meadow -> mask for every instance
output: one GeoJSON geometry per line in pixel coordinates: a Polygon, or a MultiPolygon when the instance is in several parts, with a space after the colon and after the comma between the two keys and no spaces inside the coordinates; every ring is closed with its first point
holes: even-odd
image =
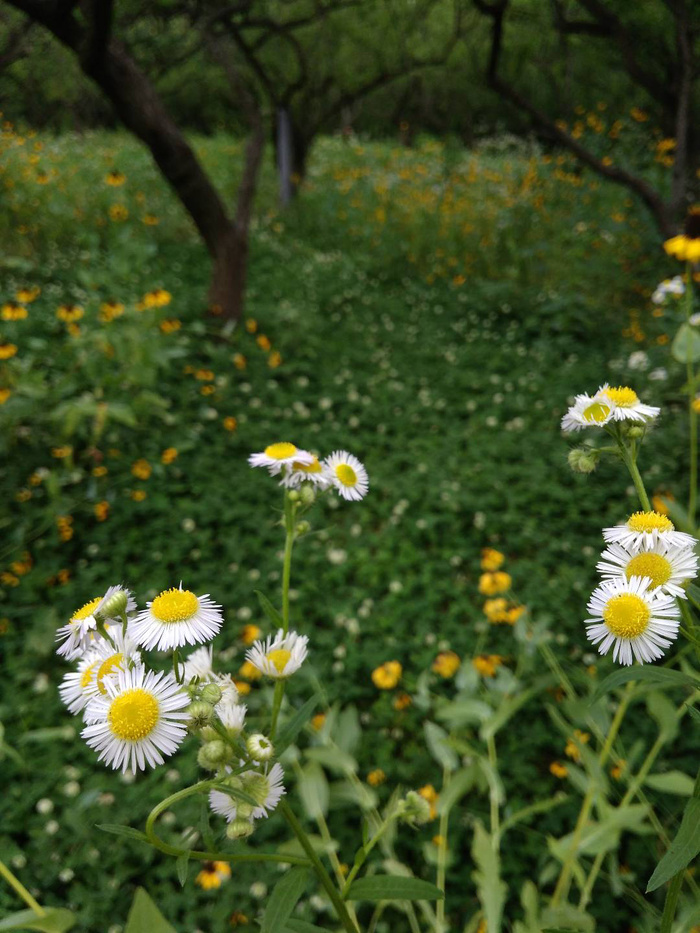
{"type": "MultiPolygon", "coordinates": [[[[506,137],[486,141],[473,150],[425,138],[412,147],[330,138],[319,141],[300,197],[283,213],[276,205],[273,165],[265,165],[252,237],[250,281],[245,320],[232,331],[206,312],[208,260],[177,203],[138,145],[122,134],[42,136],[5,126],[0,142],[0,180],[5,206],[0,223],[0,346],[0,410],[3,496],[0,580],[1,755],[0,848],[31,890],[78,913],[78,930],[122,931],[134,888],[144,885],[177,930],[252,930],[266,886],[254,868],[242,868],[220,887],[205,891],[191,876],[181,888],[172,862],[154,850],[96,830],[101,823],[140,825],[162,793],[163,772],[125,778],[98,765],[57,696],[66,665],[54,654],[54,631],[73,610],[113,583],[125,582],[142,601],[181,581],[227,606],[226,623],[214,646],[253,711],[263,703],[266,689],[242,666],[251,624],[266,628],[254,591],[276,592],[281,577],[278,489],[246,464],[249,453],[285,439],[315,450],[349,449],[366,464],[372,485],[364,502],[324,501],[295,553],[291,613],[311,639],[310,661],[292,699],[310,686],[321,690],[327,715],[344,718],[345,750],[372,806],[387,802],[396,787],[440,787],[443,766],[423,731],[426,703],[454,694],[454,674],[430,669],[439,653],[451,652],[490,689],[494,671],[471,664],[474,657],[496,658],[496,668],[514,669],[525,646],[512,625],[490,622],[479,587],[484,547],[504,553],[515,599],[551,636],[556,657],[576,668],[583,693],[614,668],[587,643],[582,624],[603,528],[635,509],[634,487],[611,463],[589,476],[571,473],[559,423],[572,397],[606,382],[629,385],[664,412],[645,449],[641,466],[658,506],[686,497],[682,373],[668,351],[681,311],[650,302],[658,281],[676,273],[646,215],[626,194],[533,144],[506,137]],[[392,689],[378,689],[372,672],[386,661],[399,661],[402,673],[392,689]]],[[[553,878],[553,858],[541,840],[568,832],[579,808],[568,784],[576,761],[548,711],[562,700],[554,682],[545,684],[499,734],[499,773],[508,790],[505,814],[532,803],[532,788],[557,803],[515,832],[501,854],[509,916],[522,916],[521,886],[529,877],[553,878]]],[[[660,857],[654,837],[627,832],[587,910],[601,931],[654,928],[633,891],[660,857]]],[[[488,818],[488,798],[474,792],[450,834],[447,911],[457,930],[481,930],[470,856],[472,822],[488,818]]],[[[319,757],[330,792],[327,820],[342,862],[352,861],[348,840],[356,830],[342,771],[319,757]]],[[[198,153],[221,187],[234,197],[243,143],[221,136],[195,140],[198,153]]],[[[401,859],[419,873],[434,864],[439,823],[432,821],[396,843],[401,859]]],[[[683,735],[659,762],[663,771],[694,773],[693,740],[683,735]]],[[[646,791],[672,834],[685,798],[650,786],[646,791]]],[[[194,803],[165,816],[173,840],[201,832],[194,803]]],[[[625,749],[653,738],[654,724],[641,708],[621,732],[625,749]]],[[[194,749],[164,771],[172,791],[197,778],[194,749]]],[[[317,896],[303,900],[298,916],[322,924],[329,905],[317,896]]],[[[397,912],[377,920],[377,930],[408,931],[408,920],[397,912]]],[[[16,907],[11,891],[0,886],[0,907],[16,907]]],[[[618,773],[611,794],[623,796],[625,781],[618,773]]],[[[266,825],[261,840],[280,837],[266,825]]]]}

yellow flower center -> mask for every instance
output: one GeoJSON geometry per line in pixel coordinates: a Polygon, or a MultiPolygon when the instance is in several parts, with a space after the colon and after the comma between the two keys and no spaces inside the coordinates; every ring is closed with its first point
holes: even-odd
{"type": "Polygon", "coordinates": [[[277,649],[270,652],[266,655],[268,661],[270,661],[279,673],[283,673],[284,669],[291,658],[291,652],[286,649],[277,649]]]}
{"type": "Polygon", "coordinates": [[[169,623],[186,621],[195,615],[199,607],[199,601],[195,594],[188,590],[183,590],[176,588],[172,588],[163,592],[154,599],[151,605],[151,612],[159,621],[169,623]]]}
{"type": "Polygon", "coordinates": [[[632,576],[645,577],[650,579],[654,588],[661,586],[668,582],[672,574],[672,567],[670,562],[660,554],[650,553],[641,553],[632,558],[626,568],[626,575],[629,580],[632,576]]]}
{"type": "Polygon", "coordinates": [[[620,638],[634,638],[644,633],[649,623],[651,612],[645,601],[637,595],[628,593],[615,596],[609,600],[603,612],[603,618],[610,632],[620,638]]]}
{"type": "Polygon", "coordinates": [[[630,530],[637,532],[650,532],[657,531],[662,532],[673,531],[675,527],[671,520],[666,516],[654,511],[644,512],[639,511],[631,515],[626,524],[630,530]]]}
{"type": "Polygon", "coordinates": [[[276,460],[283,460],[293,456],[297,450],[296,446],[290,443],[284,442],[279,442],[266,447],[264,452],[266,456],[276,460]]]}
{"type": "Polygon", "coordinates": [[[293,470],[302,471],[305,473],[318,473],[322,472],[322,467],[317,457],[314,457],[312,464],[305,464],[298,462],[293,462],[292,466],[293,470]]]}
{"type": "Polygon", "coordinates": [[[628,387],[618,386],[620,387],[611,387],[605,390],[605,395],[607,396],[620,407],[630,407],[639,402],[638,396],[635,391],[628,387]]]}
{"type": "Polygon", "coordinates": [[[84,691],[90,685],[97,662],[95,662],[88,666],[83,672],[80,681],[80,688],[84,691]]]}
{"type": "Polygon", "coordinates": [[[103,684],[103,679],[122,663],[123,659],[123,653],[119,652],[112,655],[102,662],[98,669],[96,676],[96,682],[100,693],[106,695],[107,691],[103,684]]]}
{"type": "Polygon", "coordinates": [[[159,720],[159,705],[154,696],[142,688],[134,688],[124,692],[114,699],[109,708],[108,717],[109,726],[114,735],[123,740],[130,741],[138,741],[143,739],[152,732],[159,720]]]}
{"type": "Polygon", "coordinates": [[[355,486],[357,482],[357,476],[354,470],[347,464],[341,463],[336,466],[335,471],[337,477],[344,486],[351,487],[355,486]]]}
{"type": "Polygon", "coordinates": [[[87,603],[80,609],[73,614],[70,621],[73,623],[85,620],[88,617],[93,614],[94,611],[100,602],[102,597],[96,597],[96,598],[87,603]]]}
{"type": "Polygon", "coordinates": [[[608,416],[610,412],[610,407],[600,402],[594,402],[583,411],[583,417],[585,421],[597,423],[603,422],[608,416]]]}

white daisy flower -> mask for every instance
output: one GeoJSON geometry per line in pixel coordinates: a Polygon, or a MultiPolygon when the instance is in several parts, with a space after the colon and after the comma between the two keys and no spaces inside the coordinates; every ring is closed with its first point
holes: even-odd
{"type": "Polygon", "coordinates": [[[190,716],[186,709],[191,700],[170,673],[147,671],[142,665],[132,669],[120,670],[115,678],[110,677],[103,680],[107,695],[94,697],[87,706],[85,719],[90,723],[81,733],[90,747],[99,752],[99,759],[115,769],[136,771],[162,764],[165,758],[175,752],[187,733],[186,722],[190,716]]]}
{"type": "Polygon", "coordinates": [[[141,663],[140,654],[128,628],[125,634],[121,625],[114,625],[109,628],[109,634],[111,642],[107,639],[98,636],[93,649],[98,661],[98,665],[95,669],[94,676],[87,690],[88,696],[106,695],[105,678],[115,678],[119,670],[125,670],[136,663],[141,663]]]}
{"type": "Polygon", "coordinates": [[[694,548],[697,543],[696,539],[688,533],[676,531],[673,523],[667,516],[655,511],[639,511],[632,514],[625,524],[603,529],[603,536],[606,543],[617,543],[629,551],[643,549],[650,549],[660,542],[672,547],[687,548],[694,548]]]}
{"type": "Polygon", "coordinates": [[[71,671],[64,676],[58,689],[61,700],[67,707],[70,713],[76,715],[84,709],[93,693],[90,688],[94,685],[95,675],[100,663],[97,653],[92,648],[81,658],[76,671],[71,671]]]}
{"type": "Polygon", "coordinates": [[[226,729],[237,734],[242,731],[247,711],[246,705],[237,703],[235,698],[231,699],[230,696],[224,695],[219,703],[215,705],[215,710],[221,722],[226,729]]]}
{"type": "Polygon", "coordinates": [[[264,642],[256,641],[246,654],[246,659],[260,672],[276,679],[287,678],[297,671],[307,656],[308,636],[302,636],[295,632],[289,632],[286,636],[281,628],[274,636],[269,636],[264,642]]]}
{"type": "Polygon", "coordinates": [[[586,620],[588,639],[598,646],[599,654],[606,655],[612,646],[614,660],[624,665],[632,665],[634,658],[641,663],[654,661],[662,657],[677,636],[680,622],[678,606],[674,598],[658,590],[651,590],[651,579],[634,576],[629,580],[608,580],[600,584],[592,594],[587,608],[592,617],[586,620]]]}
{"type": "Polygon", "coordinates": [[[629,579],[634,576],[648,578],[652,589],[660,588],[664,592],[677,598],[687,598],[683,584],[697,576],[698,564],[698,555],[689,547],[674,547],[659,539],[654,545],[628,549],[617,543],[611,543],[601,556],[597,568],[604,579],[629,579]]]}
{"type": "Polygon", "coordinates": [[[286,467],[282,478],[279,484],[287,488],[298,488],[304,482],[309,482],[318,487],[324,489],[331,485],[331,480],[325,471],[323,466],[316,456],[313,456],[312,463],[304,463],[299,461],[295,461],[286,467]]]}
{"type": "Polygon", "coordinates": [[[136,604],[130,592],[120,585],[116,585],[108,588],[104,596],[93,599],[72,615],[68,623],[57,630],[56,640],[63,642],[57,649],[57,654],[65,657],[70,660],[84,653],[91,645],[94,639],[97,626],[97,617],[104,609],[116,594],[124,594],[126,598],[125,610],[128,614],[136,608],[136,604]]]}
{"type": "Polygon", "coordinates": [[[172,588],[161,593],[138,614],[132,624],[130,631],[135,642],[146,649],[171,650],[187,644],[193,645],[211,640],[219,631],[223,622],[222,610],[208,595],[198,596],[188,590],[183,590],[181,583],[179,588],[172,588]]]}
{"type": "Polygon", "coordinates": [[[286,791],[283,785],[284,772],[280,764],[276,762],[267,773],[255,771],[246,771],[239,775],[241,783],[241,790],[255,799],[258,805],[252,809],[252,813],[247,812],[249,805],[236,800],[236,798],[222,791],[210,790],[209,798],[211,809],[216,813],[224,817],[230,823],[235,820],[240,811],[244,818],[260,819],[268,816],[276,807],[286,791]]]}
{"type": "Polygon", "coordinates": [[[629,420],[637,422],[647,422],[656,418],[660,412],[660,408],[643,404],[634,390],[625,386],[611,387],[607,383],[600,387],[593,399],[604,405],[611,402],[611,414],[613,419],[617,421],[629,420]]]}
{"type": "Polygon", "coordinates": [[[680,296],[684,294],[685,288],[684,282],[681,276],[677,276],[672,279],[667,279],[658,284],[652,295],[652,302],[656,304],[664,304],[666,297],[670,294],[676,296],[680,296]]]}
{"type": "Polygon", "coordinates": [[[602,427],[612,419],[613,406],[609,400],[604,400],[584,394],[576,395],[574,405],[570,407],[562,419],[561,427],[564,432],[580,431],[582,428],[595,426],[602,427]]]}
{"type": "Polygon", "coordinates": [[[292,466],[296,463],[303,464],[311,464],[314,458],[312,454],[307,451],[300,449],[288,442],[279,442],[268,446],[264,451],[250,455],[248,459],[249,464],[254,467],[267,467],[272,475],[279,473],[283,466],[292,466]]]}
{"type": "Polygon", "coordinates": [[[346,451],[335,451],[323,461],[326,474],[341,496],[348,500],[360,500],[367,494],[369,486],[368,475],[367,471],[361,462],[354,456],[346,451]]]}

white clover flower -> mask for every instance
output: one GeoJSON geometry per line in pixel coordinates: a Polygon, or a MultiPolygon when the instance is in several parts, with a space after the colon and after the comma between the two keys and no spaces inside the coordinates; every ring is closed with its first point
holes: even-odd
{"type": "Polygon", "coordinates": [[[674,598],[658,590],[651,590],[650,578],[633,577],[629,580],[608,580],[600,584],[592,594],[587,608],[592,617],[586,620],[588,639],[597,646],[600,654],[605,655],[613,648],[613,659],[624,665],[632,665],[634,658],[641,663],[650,662],[661,658],[677,636],[680,622],[679,617],[680,611],[674,598]]]}
{"type": "Polygon", "coordinates": [[[640,423],[644,423],[655,419],[660,412],[660,408],[643,404],[634,390],[625,386],[611,387],[607,383],[600,387],[594,398],[602,404],[611,403],[611,414],[613,419],[617,421],[629,420],[640,423]]]}
{"type": "Polygon", "coordinates": [[[325,474],[341,496],[347,500],[361,500],[367,494],[369,486],[368,473],[363,464],[353,455],[346,451],[338,450],[325,459],[323,463],[325,474]]]}
{"type": "Polygon", "coordinates": [[[292,464],[286,466],[280,484],[286,488],[299,488],[303,482],[308,482],[322,489],[328,488],[331,484],[331,480],[318,458],[314,455],[310,463],[295,460],[292,464]]]}
{"type": "Polygon", "coordinates": [[[612,419],[612,405],[609,401],[600,399],[584,394],[576,395],[574,403],[562,418],[561,427],[564,432],[578,431],[586,427],[602,427],[612,419]]]}
{"type": "MultiPolygon", "coordinates": [[[[259,819],[267,817],[276,807],[286,791],[283,785],[284,772],[280,764],[276,762],[268,772],[246,771],[239,775],[242,790],[249,796],[253,797],[257,805],[252,809],[252,813],[245,813],[245,818],[259,819]]],[[[211,790],[209,796],[210,805],[213,812],[224,817],[229,824],[235,820],[240,810],[248,810],[249,804],[242,804],[233,796],[219,790],[211,790]]]]}
{"type": "Polygon", "coordinates": [[[99,752],[99,760],[124,773],[129,769],[136,771],[163,764],[165,757],[174,753],[186,735],[186,725],[189,715],[186,709],[191,699],[170,673],[146,671],[144,667],[138,666],[132,669],[120,670],[116,678],[105,678],[106,695],[93,698],[86,709],[86,720],[89,724],[81,733],[89,746],[99,752]]]}
{"type": "Polygon", "coordinates": [[[188,644],[193,645],[211,640],[219,631],[223,622],[221,607],[211,600],[208,594],[199,597],[189,590],[183,590],[181,583],[179,588],[172,588],[161,593],[151,602],[147,604],[148,608],[139,612],[132,624],[130,631],[135,642],[146,649],[171,650],[188,644]]]}
{"type": "Polygon", "coordinates": [[[120,585],[116,585],[108,588],[105,594],[90,601],[74,613],[67,624],[59,628],[56,633],[56,640],[62,642],[57,649],[57,654],[71,660],[83,654],[92,645],[97,627],[97,617],[116,594],[123,593],[126,597],[125,613],[130,613],[136,608],[136,604],[130,592],[120,585]]]}
{"type": "Polygon", "coordinates": [[[603,553],[597,567],[603,578],[628,580],[635,576],[651,580],[650,589],[658,589],[677,598],[687,598],[683,584],[697,576],[698,568],[698,556],[691,547],[675,547],[658,539],[653,545],[627,548],[617,543],[611,543],[603,553]]]}
{"type": "Polygon", "coordinates": [[[606,543],[617,543],[629,551],[642,548],[650,549],[660,542],[666,545],[681,548],[694,548],[697,543],[696,539],[689,534],[677,531],[673,523],[667,516],[655,511],[639,511],[632,514],[624,524],[603,529],[603,536],[606,543]]]}
{"type": "Polygon", "coordinates": [[[288,442],[279,442],[268,446],[264,451],[250,455],[248,459],[249,464],[254,467],[267,467],[272,475],[278,474],[284,465],[293,466],[294,463],[311,464],[314,458],[308,451],[303,450],[288,442]]]}
{"type": "Polygon", "coordinates": [[[308,636],[302,636],[295,632],[289,632],[286,636],[281,628],[274,636],[269,636],[264,642],[258,641],[246,652],[246,659],[260,672],[276,679],[287,678],[297,671],[307,656],[308,636]]]}

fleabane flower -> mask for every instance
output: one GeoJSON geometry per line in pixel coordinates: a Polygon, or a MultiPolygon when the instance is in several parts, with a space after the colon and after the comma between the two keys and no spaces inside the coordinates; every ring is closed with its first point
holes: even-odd
{"type": "Polygon", "coordinates": [[[609,399],[601,399],[596,396],[590,396],[586,394],[581,394],[576,396],[574,403],[562,418],[561,427],[563,431],[568,433],[580,430],[587,427],[601,427],[605,425],[612,419],[613,406],[609,399]]]}
{"type": "Polygon", "coordinates": [[[625,386],[612,387],[604,383],[593,398],[603,405],[611,403],[611,416],[613,420],[620,421],[629,420],[640,423],[646,423],[656,418],[660,412],[660,408],[642,403],[635,391],[629,387],[625,386]]]}
{"type": "Polygon", "coordinates": [[[603,529],[603,536],[606,543],[618,543],[629,551],[636,549],[650,549],[660,542],[669,546],[683,548],[694,548],[697,543],[696,539],[689,534],[677,531],[673,523],[667,516],[655,511],[639,511],[632,514],[624,524],[603,529]]]}
{"type": "Polygon", "coordinates": [[[608,580],[600,584],[592,594],[588,606],[592,618],[586,619],[587,635],[592,644],[598,645],[599,654],[606,655],[612,647],[614,660],[624,665],[632,665],[634,658],[641,663],[658,660],[677,637],[679,626],[679,608],[674,598],[658,589],[651,589],[651,579],[633,576],[630,580],[608,580]]]}
{"type": "Polygon", "coordinates": [[[211,645],[199,647],[185,659],[183,674],[183,680],[186,685],[195,682],[202,684],[215,684],[222,690],[222,702],[226,700],[232,703],[236,703],[238,698],[238,690],[230,674],[219,674],[213,670],[213,651],[211,645]]]}
{"type": "Polygon", "coordinates": [[[324,489],[331,485],[331,481],[318,457],[312,455],[313,459],[310,463],[295,460],[291,464],[286,466],[280,484],[287,488],[298,488],[304,482],[309,482],[315,486],[324,489]]]}
{"type": "Polygon", "coordinates": [[[99,667],[100,661],[98,654],[94,649],[89,649],[80,660],[76,671],[71,671],[64,676],[58,689],[61,700],[72,714],[76,715],[84,710],[94,692],[94,684],[96,671],[99,667]]]}
{"type": "Polygon", "coordinates": [[[247,707],[243,704],[238,703],[235,696],[225,694],[222,699],[215,707],[216,714],[224,727],[231,733],[237,735],[242,731],[247,711],[247,707]]]}
{"type": "Polygon", "coordinates": [[[255,800],[256,806],[241,801],[223,791],[211,790],[209,796],[211,809],[231,823],[238,817],[255,820],[266,817],[275,809],[285,792],[283,784],[284,773],[280,763],[275,763],[267,772],[247,771],[227,779],[234,789],[240,789],[255,800]]]}
{"type": "Polygon", "coordinates": [[[82,655],[91,645],[94,640],[99,618],[104,623],[115,617],[111,608],[115,603],[127,614],[134,611],[136,604],[130,592],[119,584],[108,588],[104,595],[91,600],[73,614],[67,624],[59,628],[56,633],[56,640],[62,642],[57,649],[58,654],[70,660],[82,655]]]}
{"type": "Polygon", "coordinates": [[[173,588],[163,591],[136,616],[131,627],[131,635],[136,643],[148,650],[154,649],[169,650],[189,644],[193,645],[209,641],[218,633],[223,622],[221,607],[211,600],[209,595],[197,596],[191,591],[182,589],[182,583],[179,588],[173,588]]]}
{"type": "Polygon", "coordinates": [[[659,539],[653,545],[627,549],[618,543],[611,543],[603,553],[597,567],[603,578],[629,580],[634,576],[649,579],[651,589],[659,588],[673,597],[687,598],[683,584],[697,576],[698,566],[698,558],[694,550],[688,547],[675,547],[659,539]]]}
{"type": "Polygon", "coordinates": [[[129,629],[124,632],[121,626],[116,624],[109,627],[108,633],[109,640],[98,635],[90,654],[94,653],[98,663],[94,670],[94,675],[87,689],[89,697],[100,695],[105,696],[107,692],[105,682],[107,678],[116,677],[117,673],[141,662],[140,653],[130,634],[129,629]]]}
{"type": "Polygon", "coordinates": [[[266,447],[264,451],[250,455],[248,459],[249,464],[254,467],[267,467],[272,475],[278,474],[284,466],[292,467],[296,463],[306,465],[311,464],[314,459],[313,455],[307,451],[297,448],[294,444],[287,442],[278,442],[266,447]]]}
{"type": "Polygon", "coordinates": [[[295,632],[289,632],[286,636],[281,628],[275,636],[270,636],[263,642],[256,642],[246,654],[246,659],[260,672],[275,679],[287,678],[297,671],[307,656],[308,636],[302,636],[295,632]]]}
{"type": "Polygon", "coordinates": [[[323,461],[324,471],[330,482],[342,497],[348,500],[361,500],[367,494],[369,486],[368,473],[363,464],[353,455],[346,451],[339,450],[334,452],[323,461]]]}
{"type": "Polygon", "coordinates": [[[99,760],[116,769],[137,771],[163,764],[164,758],[174,753],[186,735],[187,707],[191,700],[171,673],[147,671],[140,665],[132,669],[120,670],[115,678],[110,677],[103,680],[107,695],[94,697],[87,706],[85,717],[88,724],[81,733],[88,745],[99,753],[99,760]]]}

